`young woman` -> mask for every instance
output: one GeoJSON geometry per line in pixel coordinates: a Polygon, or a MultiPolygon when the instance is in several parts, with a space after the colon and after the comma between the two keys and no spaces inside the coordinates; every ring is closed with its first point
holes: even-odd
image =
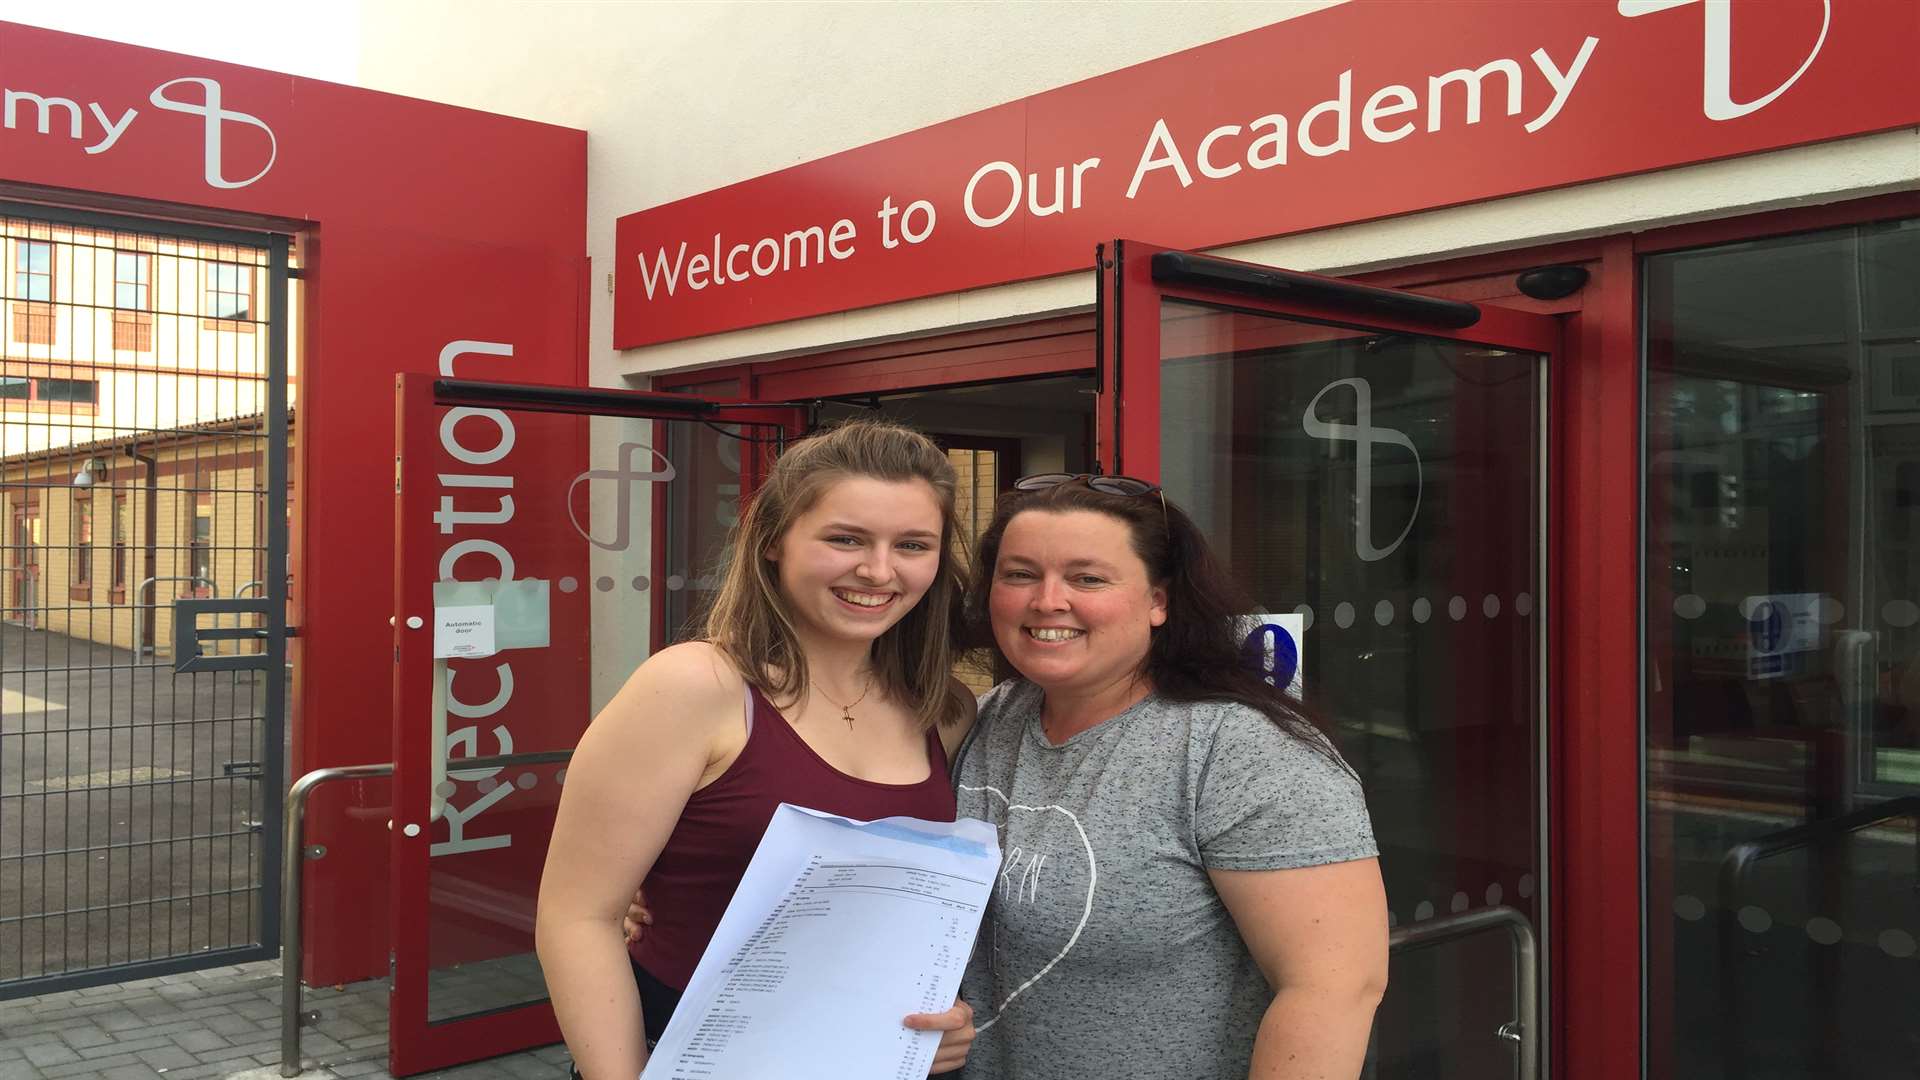
{"type": "MultiPolygon", "coordinates": [[[[893,423],[857,420],[796,444],[780,457],[734,527],[723,577],[700,640],[667,648],[649,658],[594,720],[570,763],[540,890],[535,940],[555,1011],[579,1073],[589,1080],[629,1080],[638,1075],[739,882],[776,806],[783,801],[861,819],[900,815],[949,820],[955,816],[947,757],[973,717],[973,697],[949,675],[963,602],[956,560],[955,477],[945,455],[925,437],[893,423]],[[629,953],[620,922],[642,881],[651,910],[648,931],[629,953]]],[[[959,1063],[970,1031],[963,1005],[948,1013],[916,1020],[916,1026],[951,1031],[935,1070],[959,1063]]]]}
{"type": "Polygon", "coordinates": [[[1152,485],[1122,477],[1053,476],[1021,480],[980,540],[972,600],[1000,658],[1019,675],[986,694],[957,767],[958,813],[996,823],[1005,860],[963,987],[978,1029],[965,1072],[969,1080],[1110,1080],[1222,1080],[1357,1077],[1387,973],[1388,921],[1376,850],[1359,784],[1313,720],[1243,661],[1236,615],[1244,611],[1193,522],[1152,485]]]}

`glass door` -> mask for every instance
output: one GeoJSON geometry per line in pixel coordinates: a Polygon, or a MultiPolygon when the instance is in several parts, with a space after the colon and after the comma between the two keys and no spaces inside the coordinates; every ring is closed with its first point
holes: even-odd
{"type": "Polygon", "coordinates": [[[1548,361],[1559,344],[1560,324],[1545,316],[1387,290],[1122,241],[1101,250],[1101,460],[1112,471],[1156,481],[1197,519],[1262,611],[1300,613],[1306,625],[1304,680],[1309,702],[1335,723],[1343,752],[1364,778],[1387,888],[1395,951],[1368,1067],[1381,1076],[1465,1077],[1538,1076],[1551,1023],[1542,992],[1547,934],[1545,416],[1548,361]]]}
{"type": "Polygon", "coordinates": [[[691,395],[469,382],[407,374],[398,383],[394,583],[394,781],[390,1070],[402,1076],[559,1041],[534,948],[534,913],[539,880],[570,752],[596,710],[666,635],[647,632],[699,589],[736,502],[781,444],[804,431],[804,409],[726,405],[691,395]]]}

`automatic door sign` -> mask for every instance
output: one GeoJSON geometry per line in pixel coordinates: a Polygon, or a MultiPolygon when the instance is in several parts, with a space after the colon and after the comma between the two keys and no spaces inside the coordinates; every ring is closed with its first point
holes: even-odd
{"type": "Polygon", "coordinates": [[[1242,617],[1245,634],[1243,652],[1249,663],[1261,670],[1270,684],[1287,688],[1289,694],[1297,699],[1303,695],[1304,616],[1300,614],[1260,614],[1242,617]]]}
{"type": "Polygon", "coordinates": [[[1776,678],[1804,670],[1805,654],[1820,648],[1820,624],[1815,615],[1822,594],[1779,594],[1750,597],[1741,605],[1747,616],[1747,675],[1751,680],[1776,678]]]}

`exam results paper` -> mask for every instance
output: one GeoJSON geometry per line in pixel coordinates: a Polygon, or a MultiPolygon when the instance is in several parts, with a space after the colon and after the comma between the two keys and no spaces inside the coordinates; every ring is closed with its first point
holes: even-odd
{"type": "Polygon", "coordinates": [[[908,1030],[900,1022],[909,1013],[946,1011],[952,1005],[998,869],[1000,854],[993,826],[971,818],[945,824],[902,817],[860,822],[782,803],[777,809],[643,1076],[650,1080],[923,1080],[939,1044],[939,1033],[908,1030]]]}

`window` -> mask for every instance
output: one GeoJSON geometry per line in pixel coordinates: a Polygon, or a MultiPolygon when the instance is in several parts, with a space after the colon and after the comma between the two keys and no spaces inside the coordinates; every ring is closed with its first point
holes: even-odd
{"type": "Polygon", "coordinates": [[[1920,389],[1907,381],[1920,363],[1920,218],[1804,233],[1659,254],[1643,262],[1645,379],[1645,850],[1649,1053],[1672,1076],[1735,1075],[1740,1044],[1695,1033],[1765,1031],[1765,1061],[1747,1067],[1773,1076],[1891,1075],[1912,1069],[1911,1047],[1885,1033],[1912,1031],[1910,1004],[1920,989],[1914,953],[1913,834],[1904,819],[1866,828],[1834,828],[1836,818],[1920,792],[1920,416],[1920,389]],[[1735,854],[1751,843],[1760,853],[1747,862],[1735,854]]]}
{"type": "Polygon", "coordinates": [[[111,586],[113,602],[125,602],[128,554],[126,522],[128,499],[125,493],[114,493],[110,526],[111,542],[111,586]]]}
{"type": "Polygon", "coordinates": [[[22,376],[0,376],[0,403],[18,402],[29,408],[73,411],[77,405],[81,411],[87,411],[98,404],[99,384],[97,380],[64,378],[37,378],[22,376]]]}
{"type": "Polygon", "coordinates": [[[202,491],[195,494],[191,536],[189,546],[189,573],[195,580],[188,582],[194,596],[210,596],[213,577],[212,545],[213,497],[211,492],[202,491]]]}
{"type": "Polygon", "coordinates": [[[54,257],[52,243],[45,241],[20,241],[15,244],[12,289],[12,339],[15,343],[51,345],[54,339],[53,284],[54,257]]]}
{"type": "Polygon", "coordinates": [[[38,401],[97,404],[98,382],[93,380],[43,378],[34,380],[34,399],[38,401]]]}
{"type": "Polygon", "coordinates": [[[115,252],[115,290],[114,307],[121,309],[139,311],[148,311],[152,309],[151,274],[151,256],[143,253],[115,252]]]}
{"type": "Polygon", "coordinates": [[[73,513],[71,524],[73,545],[73,561],[71,573],[72,599],[90,599],[92,579],[91,575],[93,548],[93,517],[91,493],[79,492],[74,494],[73,513]]]}
{"type": "Polygon", "coordinates": [[[254,268],[242,264],[214,262],[207,264],[207,316],[215,320],[227,320],[220,328],[250,330],[253,316],[253,298],[254,268]]]}
{"type": "Polygon", "coordinates": [[[153,296],[151,279],[152,255],[134,252],[114,252],[114,350],[148,352],[153,350],[153,296]]]}
{"type": "Polygon", "coordinates": [[[13,298],[31,301],[50,302],[53,298],[52,284],[53,248],[51,242],[37,241],[21,241],[15,247],[15,270],[13,298]]]}

